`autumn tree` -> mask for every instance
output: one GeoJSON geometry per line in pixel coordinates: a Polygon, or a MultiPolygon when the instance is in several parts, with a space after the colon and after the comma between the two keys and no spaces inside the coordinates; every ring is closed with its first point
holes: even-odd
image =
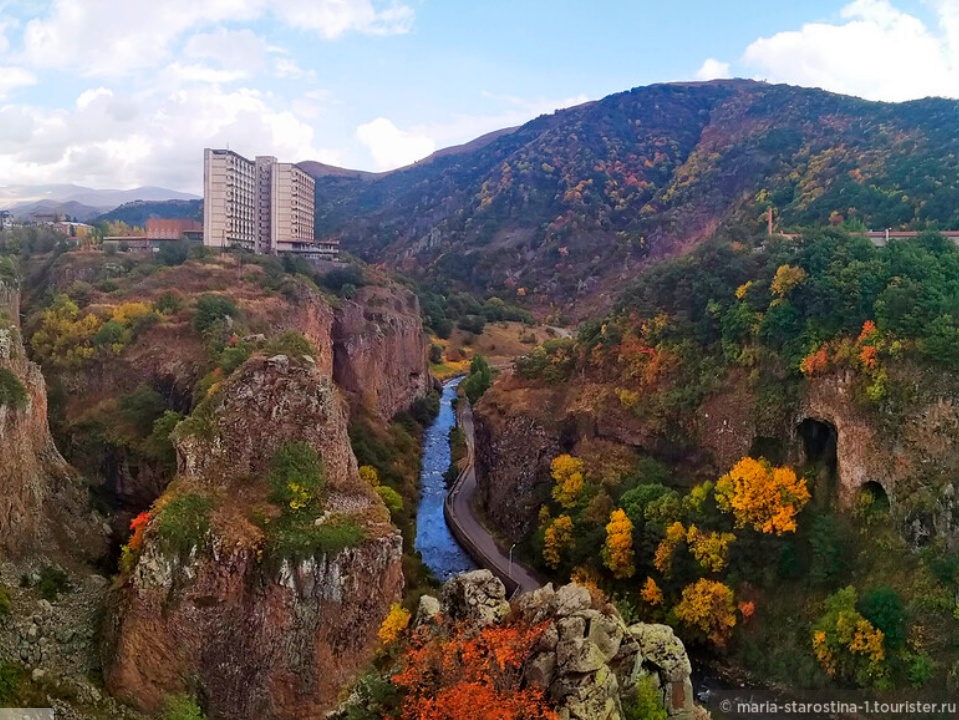
{"type": "Polygon", "coordinates": [[[575,507],[582,492],[584,481],[584,465],[581,460],[568,454],[563,454],[556,457],[551,464],[551,475],[555,484],[552,491],[553,498],[563,507],[569,509],[575,507]]]}
{"type": "Polygon", "coordinates": [[[604,563],[613,573],[614,577],[621,579],[631,578],[635,571],[632,533],[633,529],[633,524],[623,509],[619,508],[611,513],[609,522],[606,526],[606,540],[603,552],[604,563]]]}
{"type": "Polygon", "coordinates": [[[853,681],[863,687],[875,685],[883,680],[887,671],[885,664],[886,654],[884,633],[876,627],[857,610],[857,594],[854,587],[850,586],[829,596],[824,603],[825,613],[815,625],[812,634],[812,647],[821,665],[827,674],[840,680],[853,681]]]}
{"type": "Polygon", "coordinates": [[[404,608],[395,602],[391,607],[378,632],[378,637],[385,645],[389,645],[396,641],[409,624],[411,615],[409,611],[404,608]]]}
{"type": "Polygon", "coordinates": [[[78,306],[65,294],[58,294],[49,308],[42,313],[40,327],[31,339],[31,347],[38,358],[55,366],[69,368],[79,368],[96,356],[96,349],[91,341],[104,323],[99,317],[91,313],[81,316],[78,306]]]}
{"type": "Polygon", "coordinates": [[[729,547],[736,537],[731,533],[705,532],[695,526],[691,525],[687,532],[686,539],[691,553],[705,570],[718,573],[725,569],[727,563],[729,547]]]}
{"type": "Polygon", "coordinates": [[[663,600],[663,595],[661,590],[655,580],[648,576],[641,591],[641,596],[643,601],[654,607],[662,604],[663,600]]]}
{"type": "Polygon", "coordinates": [[[774,468],[766,461],[745,457],[717,482],[715,490],[716,499],[720,509],[734,515],[737,527],[751,526],[759,532],[779,535],[796,530],[796,517],[811,498],[805,480],[797,477],[794,471],[785,467],[774,468]]]}
{"type": "Polygon", "coordinates": [[[676,615],[680,621],[718,647],[724,648],[736,623],[736,607],[733,591],[721,582],[701,578],[695,583],[686,587],[683,591],[680,603],[675,608],[676,615]]]}
{"type": "Polygon", "coordinates": [[[562,515],[551,522],[544,532],[544,546],[543,555],[547,565],[554,569],[558,568],[562,560],[563,553],[573,546],[573,524],[570,516],[562,515]]]}
{"type": "Polygon", "coordinates": [[[783,299],[796,287],[801,284],[806,278],[806,271],[801,267],[785,264],[778,267],[774,278],[771,284],[770,289],[773,295],[778,299],[783,299]]]}

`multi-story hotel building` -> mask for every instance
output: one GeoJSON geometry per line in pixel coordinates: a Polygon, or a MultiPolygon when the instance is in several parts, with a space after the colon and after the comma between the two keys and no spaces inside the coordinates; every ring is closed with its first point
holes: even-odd
{"type": "MultiPolygon", "coordinates": [[[[337,252],[336,242],[316,244],[314,240],[314,178],[293,163],[281,163],[273,156],[258,156],[251,162],[233,152],[207,149],[205,153],[205,174],[204,244],[215,247],[243,247],[262,254],[301,253],[308,256],[335,259],[337,252]],[[244,187],[248,179],[252,194],[243,198],[249,205],[228,205],[220,200],[231,181],[229,172],[220,172],[218,158],[221,153],[237,158],[236,166],[242,161],[242,172],[244,187]],[[228,236],[220,228],[231,227],[240,218],[244,230],[250,230],[249,234],[228,236]]],[[[234,165],[225,164],[225,170],[230,171],[234,165]]]]}
{"type": "Polygon", "coordinates": [[[255,168],[254,163],[232,151],[219,149],[204,149],[204,245],[223,249],[233,247],[255,250],[255,168]]]}

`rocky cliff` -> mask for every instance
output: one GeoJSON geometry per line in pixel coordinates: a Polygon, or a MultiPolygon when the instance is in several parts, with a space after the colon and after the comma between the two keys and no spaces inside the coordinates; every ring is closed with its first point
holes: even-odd
{"type": "Polygon", "coordinates": [[[765,454],[778,461],[819,467],[814,491],[823,501],[849,508],[865,486],[885,494],[904,533],[918,544],[936,535],[951,543],[959,542],[959,489],[953,479],[959,471],[959,402],[954,376],[936,369],[903,362],[889,367],[890,384],[904,389],[904,395],[879,405],[865,399],[862,378],[846,370],[807,379],[795,399],[783,399],[775,418],[767,418],[745,375],[733,372],[720,390],[707,397],[667,439],[655,425],[625,410],[607,385],[585,382],[556,386],[526,384],[510,376],[493,387],[475,407],[477,481],[481,502],[492,523],[515,542],[533,527],[538,509],[550,492],[549,462],[561,452],[576,452],[584,441],[598,440],[665,459],[688,479],[713,480],[748,454],[765,454]]]}
{"type": "Polygon", "coordinates": [[[355,299],[344,303],[336,311],[336,319],[333,331],[334,373],[337,384],[351,397],[351,401],[385,419],[410,406],[415,399],[426,394],[431,386],[418,299],[410,290],[392,284],[389,288],[365,287],[360,290],[355,299]]]}
{"type": "Polygon", "coordinates": [[[85,489],[74,471],[69,467],[55,447],[48,427],[46,386],[39,367],[27,359],[22,344],[19,323],[19,293],[14,280],[0,278],[0,449],[0,552],[6,559],[19,559],[30,553],[51,552],[59,548],[96,554],[100,548],[100,539],[90,518],[85,489]]]}
{"type": "MultiPolygon", "coordinates": [[[[526,691],[537,690],[561,720],[622,720],[625,704],[635,697],[639,683],[650,686],[670,718],[682,720],[709,716],[695,706],[691,679],[691,664],[683,645],[668,626],[641,623],[628,626],[613,606],[592,595],[586,587],[570,584],[555,590],[551,584],[508,603],[503,584],[485,569],[454,577],[444,585],[441,599],[423,595],[413,623],[411,644],[437,643],[439,655],[452,638],[471,638],[500,630],[505,633],[535,632],[536,636],[531,647],[508,659],[520,663],[518,685],[526,691]]],[[[373,709],[360,688],[332,717],[339,719],[350,717],[350,706],[373,709]]],[[[428,668],[417,669],[426,675],[425,683],[433,681],[428,668]]],[[[439,695],[452,689],[443,685],[435,689],[439,695]]]]}
{"type": "Polygon", "coordinates": [[[177,429],[178,479],[154,508],[138,561],[112,595],[103,648],[104,674],[108,688],[120,698],[152,711],[167,694],[186,691],[201,697],[211,718],[314,718],[332,705],[341,686],[371,658],[381,620],[402,592],[401,541],[377,495],[360,478],[348,441],[346,405],[327,374],[310,358],[254,357],[237,371],[177,429]],[[362,539],[332,551],[302,553],[297,557],[278,556],[267,544],[270,522],[278,522],[267,482],[271,459],[281,446],[294,441],[308,445],[321,456],[325,483],[322,507],[311,527],[336,520],[362,528],[362,539]],[[164,505],[188,494],[211,498],[214,507],[207,531],[190,548],[174,554],[163,546],[164,505]]]}

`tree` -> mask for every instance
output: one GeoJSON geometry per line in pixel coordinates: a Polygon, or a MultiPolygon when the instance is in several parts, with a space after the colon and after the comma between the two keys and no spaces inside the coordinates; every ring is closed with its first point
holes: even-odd
{"type": "Polygon", "coordinates": [[[581,460],[568,454],[563,454],[555,458],[551,463],[551,475],[555,483],[552,492],[553,498],[563,507],[569,509],[575,507],[582,492],[584,481],[583,475],[584,465],[581,460]]]}
{"type": "Polygon", "coordinates": [[[551,522],[544,532],[544,544],[543,557],[547,564],[554,569],[558,568],[562,560],[562,553],[571,547],[573,543],[573,524],[570,516],[562,515],[551,522]]]}
{"type": "Polygon", "coordinates": [[[610,513],[610,521],[606,526],[607,539],[603,550],[604,563],[613,573],[614,577],[621,579],[631,578],[635,571],[632,532],[634,526],[623,509],[619,508],[610,513]]]}
{"type": "Polygon", "coordinates": [[[492,384],[493,378],[492,370],[484,357],[479,354],[472,359],[470,366],[470,372],[467,378],[463,382],[464,391],[471,404],[475,404],[492,384]]]}
{"type": "Polygon", "coordinates": [[[796,516],[809,501],[810,495],[804,479],[799,479],[793,470],[785,467],[774,468],[766,461],[746,457],[739,461],[728,474],[721,477],[716,485],[716,499],[720,509],[734,515],[737,527],[751,526],[756,530],[768,534],[780,534],[796,531],[796,516]]]}
{"type": "Polygon", "coordinates": [[[687,532],[687,541],[691,553],[705,570],[717,573],[721,572],[726,566],[728,557],[729,546],[736,538],[732,533],[705,532],[698,529],[695,525],[691,525],[687,532]]]}
{"type": "Polygon", "coordinates": [[[725,646],[736,623],[736,608],[733,591],[721,582],[701,579],[683,590],[680,603],[675,608],[676,616],[686,625],[716,646],[721,648],[725,646]]]}
{"type": "Polygon", "coordinates": [[[404,608],[395,602],[391,607],[378,632],[378,637],[385,645],[389,645],[396,641],[409,624],[411,615],[409,611],[404,608]]]}
{"type": "Polygon", "coordinates": [[[843,680],[854,681],[861,686],[866,687],[882,681],[886,673],[885,661],[884,633],[875,627],[856,609],[857,595],[855,587],[849,586],[828,597],[824,603],[825,613],[813,628],[812,647],[823,669],[832,677],[843,680]]]}
{"type": "Polygon", "coordinates": [[[652,577],[647,577],[644,585],[641,591],[641,597],[645,602],[654,607],[662,604],[663,600],[663,595],[661,590],[658,585],[652,577]]]}

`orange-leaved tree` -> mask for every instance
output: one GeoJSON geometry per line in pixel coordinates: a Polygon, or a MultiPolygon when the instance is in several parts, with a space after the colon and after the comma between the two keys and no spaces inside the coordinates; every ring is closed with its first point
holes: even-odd
{"type": "Polygon", "coordinates": [[[796,531],[796,516],[809,501],[810,495],[804,479],[798,478],[792,469],[784,467],[773,468],[767,461],[745,457],[732,468],[729,473],[721,477],[716,484],[715,495],[719,508],[734,515],[737,527],[751,526],[756,530],[768,534],[780,534],[796,531]]]}
{"type": "Polygon", "coordinates": [[[399,717],[403,720],[556,720],[556,713],[549,707],[544,692],[523,682],[523,666],[530,656],[535,643],[546,628],[546,623],[534,626],[512,623],[504,626],[490,626],[478,631],[461,625],[453,626],[447,636],[426,627],[418,629],[411,640],[409,648],[401,660],[403,668],[391,679],[404,695],[399,717]]]}
{"type": "Polygon", "coordinates": [[[724,647],[736,623],[736,608],[733,591],[721,582],[701,578],[695,583],[686,587],[683,591],[680,603],[675,608],[676,616],[686,625],[720,648],[724,647]]]}
{"type": "Polygon", "coordinates": [[[563,454],[555,457],[551,464],[551,475],[555,483],[552,493],[554,499],[563,507],[568,509],[576,506],[584,485],[584,479],[583,475],[584,467],[583,461],[568,454],[563,454]]]}
{"type": "Polygon", "coordinates": [[[635,571],[634,563],[633,538],[633,524],[622,507],[612,511],[609,522],[606,526],[607,536],[603,551],[604,564],[611,570],[616,578],[621,579],[631,578],[635,571]]]}

